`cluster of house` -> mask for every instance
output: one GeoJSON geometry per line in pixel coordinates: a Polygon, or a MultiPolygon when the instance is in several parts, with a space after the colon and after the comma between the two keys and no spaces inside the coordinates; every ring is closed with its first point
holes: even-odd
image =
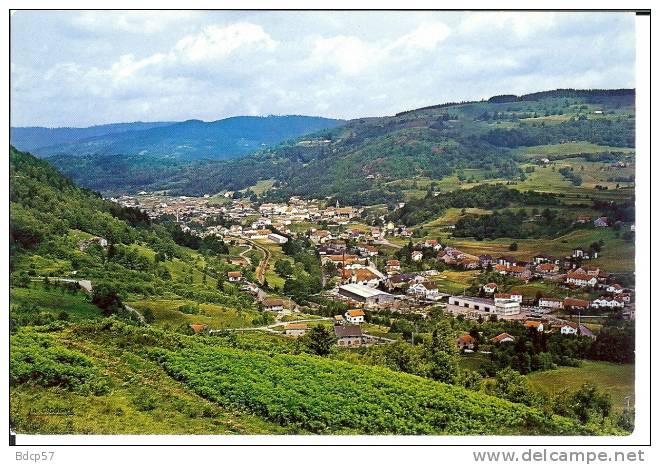
{"type": "Polygon", "coordinates": [[[340,244],[347,240],[353,240],[363,242],[358,246],[363,249],[362,251],[366,255],[370,254],[374,256],[378,254],[378,249],[373,246],[369,245],[369,242],[384,238],[384,230],[378,227],[373,227],[368,230],[357,228],[346,228],[345,230],[333,232],[326,229],[319,229],[313,228],[308,231],[309,239],[316,245],[320,245],[336,243],[340,244]]]}
{"type": "Polygon", "coordinates": [[[444,295],[439,292],[438,285],[428,278],[438,272],[434,270],[430,270],[419,273],[414,272],[406,273],[401,273],[388,276],[384,283],[384,287],[391,292],[403,292],[412,297],[433,301],[439,300],[444,295]]]}
{"type": "MultiPolygon", "coordinates": [[[[522,323],[525,328],[532,329],[541,332],[558,332],[563,335],[574,335],[588,337],[594,339],[596,336],[589,328],[582,324],[568,321],[558,321],[551,324],[547,321],[535,320],[527,320],[522,323]]],[[[474,350],[477,341],[471,334],[461,334],[456,339],[456,345],[458,349],[468,352],[474,350]]],[[[503,332],[489,339],[489,342],[493,345],[503,344],[504,343],[515,342],[516,338],[507,332],[503,332]]]]}
{"type": "Polygon", "coordinates": [[[208,194],[201,197],[179,196],[178,197],[152,193],[148,193],[143,191],[134,196],[123,195],[123,196],[108,199],[125,207],[139,208],[144,213],[151,219],[155,219],[165,215],[175,217],[177,222],[202,221],[207,218],[218,214],[222,212],[221,207],[209,203],[210,196],[208,194]]]}
{"type": "MultiPolygon", "coordinates": [[[[365,313],[363,309],[348,309],[343,315],[335,315],[334,320],[333,331],[337,340],[336,342],[337,346],[347,348],[353,348],[373,344],[376,340],[363,332],[361,325],[365,320],[365,313]]],[[[284,334],[293,337],[298,337],[304,335],[308,329],[307,323],[289,323],[284,328],[284,334]]]]}
{"type": "MultiPolygon", "coordinates": [[[[617,283],[603,285],[604,294],[592,300],[587,300],[568,297],[562,298],[544,297],[540,297],[537,303],[538,307],[555,310],[560,309],[579,310],[583,310],[591,308],[596,309],[612,309],[623,308],[631,302],[631,293],[617,283]]],[[[499,298],[513,300],[522,303],[522,294],[502,294],[496,293],[498,287],[496,283],[488,283],[481,286],[485,295],[494,295],[494,301],[497,302],[499,298]]]]}
{"type": "MultiPolygon", "coordinates": [[[[598,252],[590,249],[578,248],[573,249],[571,255],[562,259],[544,255],[538,255],[534,257],[533,262],[528,262],[512,256],[502,256],[495,258],[487,253],[477,256],[466,253],[454,247],[447,246],[443,247],[438,241],[430,239],[415,245],[415,249],[411,253],[411,261],[420,261],[429,256],[428,249],[438,253],[435,258],[447,265],[463,269],[485,269],[490,268],[497,273],[510,276],[527,282],[533,277],[539,277],[545,280],[562,281],[567,285],[581,287],[590,286],[594,287],[599,284],[606,283],[609,276],[598,268],[581,265],[585,261],[598,258],[598,252]]],[[[393,274],[400,270],[400,263],[395,260],[387,261],[386,272],[393,274]]]]}
{"type": "Polygon", "coordinates": [[[541,297],[538,301],[538,306],[542,308],[555,309],[582,310],[586,310],[590,308],[595,309],[623,309],[631,302],[630,294],[620,294],[618,295],[603,295],[591,300],[579,299],[567,297],[562,299],[547,297],[541,297]]]}
{"type": "Polygon", "coordinates": [[[340,207],[338,201],[335,206],[328,206],[323,208],[317,200],[306,200],[299,197],[291,197],[288,203],[264,203],[259,206],[259,214],[266,218],[270,218],[279,223],[285,225],[305,221],[334,223],[340,225],[347,224],[349,221],[360,213],[360,209],[350,206],[340,207]]]}
{"type": "Polygon", "coordinates": [[[489,263],[482,264],[479,257],[469,254],[468,254],[453,247],[445,247],[439,246],[438,250],[442,251],[437,255],[437,259],[447,265],[454,266],[465,269],[476,269],[482,266],[487,266],[489,263]]]}

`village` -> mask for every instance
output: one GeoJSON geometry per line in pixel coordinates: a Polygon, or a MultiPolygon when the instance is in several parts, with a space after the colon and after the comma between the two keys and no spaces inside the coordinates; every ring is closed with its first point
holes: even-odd
{"type": "MultiPolygon", "coordinates": [[[[624,319],[633,320],[635,316],[634,291],[616,282],[607,271],[587,264],[600,253],[592,248],[574,248],[570,255],[559,257],[538,254],[528,262],[509,255],[469,254],[436,239],[414,240],[414,232],[403,225],[394,224],[381,217],[380,226],[370,226],[361,220],[362,208],[293,197],[286,203],[256,203],[248,198],[233,196],[231,192],[223,194],[221,203],[210,197],[170,196],[162,194],[141,192],[137,195],[110,199],[124,206],[138,208],[155,220],[166,217],[174,220],[184,232],[201,237],[214,236],[228,243],[264,250],[264,257],[256,269],[255,279],[248,280],[242,270],[249,262],[242,257],[230,259],[237,269],[227,272],[227,280],[253,296],[265,310],[275,314],[277,323],[298,313],[309,312],[309,303],[299,304],[281,293],[264,288],[264,272],[269,265],[270,256],[264,244],[283,245],[292,237],[303,238],[313,245],[322,268],[325,287],[321,294],[324,299],[346,303],[350,310],[331,318],[338,347],[350,347],[395,342],[390,338],[372,335],[362,329],[370,314],[384,311],[425,316],[431,308],[442,308],[446,313],[462,319],[483,321],[511,320],[538,331],[596,337],[586,322],[608,313],[619,312],[624,319]],[[441,291],[442,270],[473,270],[477,279],[494,276],[498,279],[467,287],[459,294],[441,291]],[[531,282],[542,283],[553,288],[552,295],[537,294],[532,298],[519,292],[506,292],[513,282],[523,285],[531,282]],[[408,246],[399,245],[408,240],[408,246]]],[[[290,338],[304,335],[309,328],[308,322],[294,321],[272,325],[290,338]]],[[[457,347],[462,350],[472,350],[471,335],[457,337],[457,347]]],[[[594,227],[608,227],[607,218],[593,219],[594,227]]],[[[511,336],[501,333],[494,342],[507,342],[511,336]]],[[[578,218],[579,222],[591,221],[591,218],[578,218]]]]}

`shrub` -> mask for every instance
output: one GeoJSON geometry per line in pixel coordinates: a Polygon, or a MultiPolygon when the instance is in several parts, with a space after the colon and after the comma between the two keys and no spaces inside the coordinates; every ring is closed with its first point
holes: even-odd
{"type": "Polygon", "coordinates": [[[107,392],[108,388],[107,380],[93,364],[89,358],[78,352],[65,348],[48,335],[22,331],[10,337],[10,381],[11,385],[30,383],[46,387],[60,387],[84,395],[94,394],[99,395],[107,392]]]}

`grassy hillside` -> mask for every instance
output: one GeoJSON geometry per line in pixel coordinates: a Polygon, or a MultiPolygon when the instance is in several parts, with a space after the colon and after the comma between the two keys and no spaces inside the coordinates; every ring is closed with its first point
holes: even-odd
{"type": "MultiPolygon", "coordinates": [[[[31,434],[287,434],[288,429],[235,409],[223,408],[199,396],[171,378],[153,360],[120,347],[127,339],[106,329],[104,335],[113,336],[114,342],[96,337],[99,327],[88,326],[72,327],[50,334],[36,334],[25,330],[12,338],[11,357],[12,378],[10,415],[12,424],[17,432],[31,434]],[[50,361],[50,370],[65,380],[54,385],[43,373],[39,380],[20,382],[19,360],[25,360],[25,355],[45,353],[36,344],[49,344],[51,353],[66,353],[69,359],[61,362],[50,361]],[[86,378],[92,378],[99,388],[96,393],[87,393],[79,387],[85,378],[69,376],[79,364],[87,365],[86,378]],[[38,415],[48,411],[64,412],[60,415],[38,415]]],[[[42,367],[30,365],[22,367],[22,373],[37,373],[42,367]]]]}
{"type": "Polygon", "coordinates": [[[254,310],[252,299],[242,294],[235,293],[233,287],[228,286],[227,291],[217,289],[217,277],[233,268],[221,256],[204,249],[194,250],[180,245],[173,240],[172,230],[162,225],[152,225],[146,216],[137,210],[123,208],[115,204],[101,199],[97,193],[79,188],[44,161],[10,148],[10,222],[11,271],[20,282],[45,276],[72,277],[110,285],[122,298],[134,300],[158,295],[168,299],[194,299],[198,301],[254,310]],[[110,244],[107,248],[84,242],[96,236],[105,238],[110,244]]]}
{"type": "Polygon", "coordinates": [[[229,434],[234,433],[419,434],[599,434],[605,431],[579,425],[568,419],[546,415],[532,408],[382,368],[356,365],[305,355],[287,355],[295,348],[250,338],[234,340],[183,336],[148,328],[139,328],[110,320],[101,322],[44,329],[39,332],[23,328],[12,340],[12,423],[19,432],[80,433],[180,433],[229,434]],[[28,413],[36,409],[33,400],[40,409],[64,409],[75,414],[70,416],[49,417],[42,421],[28,413]]]}
{"type": "Polygon", "coordinates": [[[588,361],[583,361],[580,368],[564,367],[554,370],[539,372],[528,375],[529,380],[540,390],[548,394],[555,394],[564,389],[570,390],[578,387],[587,379],[609,393],[612,397],[614,411],[619,412],[623,411],[626,406],[626,397],[630,397],[630,405],[634,407],[635,401],[634,397],[635,391],[634,384],[635,378],[634,365],[629,364],[625,365],[606,362],[588,361]]]}

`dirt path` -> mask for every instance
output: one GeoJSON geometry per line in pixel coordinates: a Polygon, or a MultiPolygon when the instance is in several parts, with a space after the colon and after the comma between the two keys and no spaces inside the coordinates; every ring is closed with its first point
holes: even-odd
{"type": "Polygon", "coordinates": [[[260,250],[264,255],[264,257],[260,263],[256,270],[256,278],[259,284],[263,284],[265,280],[265,272],[267,268],[272,255],[270,251],[256,243],[251,241],[248,241],[254,248],[260,250]]]}

